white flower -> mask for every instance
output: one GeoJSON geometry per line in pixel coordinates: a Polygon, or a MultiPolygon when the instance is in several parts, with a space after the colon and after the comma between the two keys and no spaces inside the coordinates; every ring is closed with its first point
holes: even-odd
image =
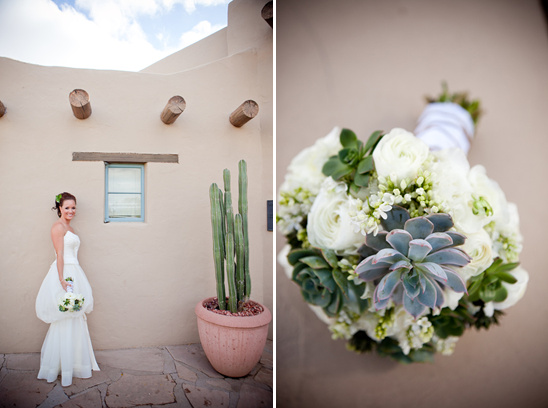
{"type": "MultiPolygon", "coordinates": [[[[443,291],[444,298],[444,302],[441,308],[442,309],[448,306],[451,310],[455,310],[457,307],[461,298],[464,296],[464,293],[456,292],[450,288],[445,288],[443,291]]],[[[439,313],[434,313],[435,316],[439,313]]],[[[459,275],[461,275],[462,276],[463,275],[459,273],[459,275]]],[[[437,310],[437,312],[441,312],[439,311],[437,310]]]]}
{"type": "Polygon", "coordinates": [[[328,317],[322,307],[310,304],[308,304],[308,305],[313,312],[314,312],[318,319],[328,325],[331,325],[337,322],[335,318],[328,317]]]}
{"type": "Polygon", "coordinates": [[[291,246],[288,244],[286,244],[279,253],[277,257],[277,260],[280,265],[284,268],[284,271],[286,275],[289,279],[292,279],[293,266],[290,265],[287,256],[291,250],[291,246]]]}
{"type": "Polygon", "coordinates": [[[465,282],[471,277],[479,274],[488,268],[492,263],[495,257],[492,251],[492,241],[488,233],[484,229],[480,229],[478,232],[466,234],[467,239],[463,245],[458,248],[463,249],[472,259],[469,264],[459,269],[459,273],[465,282]]]}
{"type": "Polygon", "coordinates": [[[315,247],[333,250],[340,254],[354,254],[364,241],[363,236],[358,232],[356,232],[349,213],[355,209],[353,199],[346,194],[347,185],[343,183],[337,183],[329,176],[322,185],[321,189],[313,204],[308,217],[307,231],[310,244],[315,247]]]}
{"type": "Polygon", "coordinates": [[[395,128],[382,138],[373,153],[373,157],[379,178],[390,178],[394,181],[411,180],[417,176],[419,168],[423,165],[429,154],[429,147],[422,141],[409,132],[399,128],[395,128]]]}
{"type": "Polygon", "coordinates": [[[510,272],[517,280],[517,282],[513,284],[502,282],[503,286],[507,289],[508,295],[506,299],[502,302],[494,302],[493,306],[495,310],[503,310],[508,308],[516,304],[523,296],[527,287],[529,276],[526,270],[518,266],[518,267],[510,272]]]}
{"type": "Polygon", "coordinates": [[[445,339],[442,339],[435,335],[433,337],[433,341],[435,345],[437,351],[442,353],[442,355],[449,355],[453,354],[456,344],[460,338],[456,336],[449,336],[445,339]]]}
{"type": "Polygon", "coordinates": [[[341,130],[336,126],[328,135],[316,141],[315,144],[302,150],[298,155],[294,157],[288,168],[284,183],[280,186],[280,191],[292,191],[300,187],[303,187],[315,195],[319,192],[322,183],[326,177],[321,171],[328,158],[338,153],[341,148],[339,138],[341,130]]]}
{"type": "Polygon", "coordinates": [[[484,167],[480,165],[476,165],[469,172],[468,177],[476,197],[483,197],[492,209],[492,215],[477,215],[483,218],[483,226],[494,220],[496,222],[505,222],[508,218],[508,204],[503,191],[496,182],[492,180],[486,175],[486,171],[484,167]]]}
{"type": "Polygon", "coordinates": [[[473,213],[471,205],[473,189],[468,179],[468,175],[470,168],[467,158],[461,149],[447,149],[439,151],[433,152],[434,161],[431,166],[432,172],[434,200],[442,204],[448,211],[452,217],[456,230],[465,234],[478,232],[485,224],[479,221],[477,217],[473,213]]]}

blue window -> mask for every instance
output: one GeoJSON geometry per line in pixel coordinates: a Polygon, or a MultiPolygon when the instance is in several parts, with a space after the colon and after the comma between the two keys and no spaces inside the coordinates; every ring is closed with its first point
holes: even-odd
{"type": "Polygon", "coordinates": [[[144,222],[144,164],[113,164],[105,163],[105,222],[144,222]]]}

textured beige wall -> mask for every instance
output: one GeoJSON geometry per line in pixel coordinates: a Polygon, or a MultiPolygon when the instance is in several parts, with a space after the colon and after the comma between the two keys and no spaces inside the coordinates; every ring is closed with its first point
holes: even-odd
{"type": "MultiPolygon", "coordinates": [[[[72,225],[81,238],[80,262],[94,290],[95,308],[88,319],[94,349],[104,349],[198,342],[194,306],[200,299],[215,295],[208,190],[212,182],[222,183],[222,170],[229,167],[233,175],[232,187],[237,189],[237,163],[242,157],[248,162],[252,298],[272,308],[272,258],[273,232],[266,232],[266,200],[272,199],[272,30],[260,17],[262,2],[254,0],[234,0],[246,10],[254,8],[257,17],[267,27],[252,46],[208,64],[181,72],[175,65],[167,75],[41,67],[0,58],[0,99],[7,107],[7,114],[0,119],[0,224],[2,232],[0,236],[0,353],[39,351],[48,326],[36,319],[33,301],[55,255],[48,233],[57,216],[51,209],[56,193],[71,191],[78,198],[78,212],[72,225]],[[104,223],[104,162],[72,162],[72,152],[95,152],[174,153],[179,155],[179,164],[150,163],[145,166],[146,206],[146,223],[104,223]],[[89,91],[93,114],[83,122],[72,115],[67,95],[76,87],[89,91]],[[228,120],[229,114],[246,99],[255,99],[261,108],[258,117],[240,128],[233,127],[228,120]],[[187,101],[187,108],[173,125],[161,123],[160,114],[168,99],[178,93],[187,101]]],[[[233,29],[245,31],[258,25],[240,23],[233,29]]]]}
{"type": "MultiPolygon", "coordinates": [[[[430,0],[408,1],[281,1],[277,3],[277,171],[277,186],[281,184],[289,161],[302,149],[328,133],[335,125],[349,127],[364,139],[374,130],[402,127],[412,130],[423,107],[423,95],[437,95],[442,80],[447,80],[452,90],[467,90],[484,101],[485,111],[469,156],[472,164],[484,163],[489,176],[497,180],[510,200],[519,205],[524,243],[521,262],[530,274],[530,282],[525,297],[502,318],[502,325],[483,332],[470,331],[461,338],[452,357],[437,356],[434,364],[403,366],[373,355],[358,355],[346,351],[344,341],[332,341],[326,326],[315,317],[302,300],[298,288],[286,278],[281,267],[277,267],[277,399],[279,407],[517,407],[548,407],[548,335],[546,294],[548,281],[543,255],[546,251],[544,235],[548,225],[542,209],[548,198],[546,187],[548,140],[548,36],[539,1],[448,1],[430,0]]],[[[283,244],[283,236],[277,234],[278,250],[283,244]]]]}

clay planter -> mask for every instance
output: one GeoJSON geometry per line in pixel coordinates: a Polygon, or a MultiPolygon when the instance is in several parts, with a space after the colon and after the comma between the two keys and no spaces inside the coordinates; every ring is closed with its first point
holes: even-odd
{"type": "Polygon", "coordinates": [[[270,311],[263,305],[264,310],[261,314],[253,316],[229,316],[215,313],[206,309],[203,304],[213,298],[198,302],[195,308],[197,319],[199,335],[202,346],[209,361],[215,370],[228,377],[242,377],[248,374],[260,360],[266,342],[269,324],[272,318],[270,311]]]}

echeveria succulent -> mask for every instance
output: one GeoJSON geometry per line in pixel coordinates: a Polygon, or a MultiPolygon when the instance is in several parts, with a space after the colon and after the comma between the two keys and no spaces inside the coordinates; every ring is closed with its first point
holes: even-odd
{"type": "Polygon", "coordinates": [[[288,253],[288,261],[293,267],[292,280],[299,285],[305,301],[313,305],[321,307],[328,316],[334,316],[339,313],[344,304],[349,310],[360,315],[368,306],[367,300],[361,299],[360,295],[363,289],[349,283],[347,277],[338,267],[338,259],[334,252],[329,250],[309,249],[298,249],[288,253]]]}
{"type": "Polygon", "coordinates": [[[373,253],[364,259],[355,270],[361,280],[368,281],[375,281],[379,280],[373,295],[373,301],[377,310],[386,308],[390,300],[403,305],[406,311],[416,318],[427,308],[441,308],[444,302],[443,288],[448,287],[457,292],[466,292],[465,284],[453,267],[461,267],[467,265],[471,259],[464,251],[455,247],[463,244],[466,238],[463,234],[448,230],[454,226],[449,214],[433,214],[423,217],[410,218],[409,213],[403,208],[396,206],[388,214],[387,220],[382,220],[385,230],[376,235],[370,234],[366,235],[366,252],[373,253]]]}

